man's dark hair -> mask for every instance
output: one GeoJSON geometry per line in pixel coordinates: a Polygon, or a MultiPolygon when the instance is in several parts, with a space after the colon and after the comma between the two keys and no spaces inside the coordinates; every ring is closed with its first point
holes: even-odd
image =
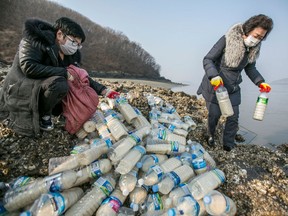
{"type": "Polygon", "coordinates": [[[255,28],[260,27],[267,31],[267,32],[264,37],[263,40],[267,37],[273,28],[273,20],[269,17],[265,15],[261,14],[254,16],[250,18],[243,24],[242,28],[245,35],[248,36],[248,33],[255,29],[255,28]]]}
{"type": "Polygon", "coordinates": [[[53,27],[57,30],[59,30],[60,29],[64,34],[73,36],[74,37],[78,37],[82,39],[82,43],[84,42],[86,37],[85,36],[84,32],[80,25],[71,19],[66,17],[62,17],[57,20],[56,21],[53,27]]]}

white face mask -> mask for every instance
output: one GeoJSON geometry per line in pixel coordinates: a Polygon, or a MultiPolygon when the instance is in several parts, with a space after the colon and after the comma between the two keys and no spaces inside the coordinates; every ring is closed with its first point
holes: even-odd
{"type": "Polygon", "coordinates": [[[61,50],[64,54],[65,55],[72,55],[77,52],[78,47],[72,44],[73,42],[68,39],[67,39],[64,45],[60,44],[60,48],[61,50]]]}
{"type": "Polygon", "coordinates": [[[244,40],[244,44],[248,47],[253,47],[257,45],[260,41],[260,40],[255,38],[251,35],[250,35],[245,39],[244,40]]]}

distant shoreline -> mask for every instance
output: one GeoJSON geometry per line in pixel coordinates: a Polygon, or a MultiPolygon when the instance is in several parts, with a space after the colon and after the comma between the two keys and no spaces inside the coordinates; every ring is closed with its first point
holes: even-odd
{"type": "Polygon", "coordinates": [[[152,87],[158,87],[166,89],[170,89],[174,87],[188,86],[187,85],[187,84],[178,83],[170,82],[146,80],[136,79],[130,79],[108,78],[95,78],[95,79],[100,81],[102,80],[106,81],[117,82],[121,83],[127,81],[128,81],[141,84],[148,85],[152,87]]]}

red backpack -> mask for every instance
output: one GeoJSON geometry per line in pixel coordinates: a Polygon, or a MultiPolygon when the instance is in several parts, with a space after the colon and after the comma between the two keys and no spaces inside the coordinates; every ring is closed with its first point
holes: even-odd
{"type": "Polygon", "coordinates": [[[75,134],[78,130],[79,131],[82,126],[95,112],[99,102],[98,96],[94,89],[90,87],[90,84],[88,78],[88,74],[86,70],[77,67],[71,64],[67,69],[70,74],[74,77],[74,80],[68,80],[69,90],[67,96],[62,100],[63,108],[63,114],[66,119],[65,125],[65,129],[71,134],[75,134]]]}

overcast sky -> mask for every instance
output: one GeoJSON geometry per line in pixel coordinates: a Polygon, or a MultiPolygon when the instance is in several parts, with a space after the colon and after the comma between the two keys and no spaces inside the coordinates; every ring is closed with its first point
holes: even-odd
{"type": "Polygon", "coordinates": [[[246,21],[250,17],[261,13],[270,16],[274,22],[274,28],[267,40],[262,43],[261,54],[257,64],[258,69],[268,82],[288,77],[288,0],[244,0],[240,1],[220,0],[142,0],[53,0],[64,6],[80,13],[96,23],[104,27],[108,27],[124,33],[130,40],[138,43],[155,58],[156,62],[161,66],[161,75],[176,82],[183,82],[195,85],[199,85],[204,72],[202,64],[202,59],[221,36],[234,24],[246,21]]]}

